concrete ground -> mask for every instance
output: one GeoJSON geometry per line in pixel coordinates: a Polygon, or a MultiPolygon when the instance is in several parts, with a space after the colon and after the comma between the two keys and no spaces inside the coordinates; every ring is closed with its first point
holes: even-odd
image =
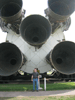
{"type": "Polygon", "coordinates": [[[60,90],[58,91],[43,91],[35,92],[37,91],[33,92],[32,91],[28,92],[0,92],[0,97],[19,97],[32,96],[62,96],[71,95],[75,95],[75,90],[60,90]]]}

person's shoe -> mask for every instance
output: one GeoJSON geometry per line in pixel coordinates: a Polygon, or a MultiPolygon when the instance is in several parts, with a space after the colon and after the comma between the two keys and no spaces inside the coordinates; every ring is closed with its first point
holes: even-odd
{"type": "Polygon", "coordinates": [[[35,90],[32,90],[33,93],[35,90]]]}
{"type": "Polygon", "coordinates": [[[38,89],[37,92],[39,92],[38,89]]]}

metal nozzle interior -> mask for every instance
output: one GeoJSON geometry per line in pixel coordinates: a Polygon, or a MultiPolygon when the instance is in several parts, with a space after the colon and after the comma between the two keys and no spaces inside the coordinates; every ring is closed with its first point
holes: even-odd
{"type": "Polygon", "coordinates": [[[22,0],[0,0],[1,4],[0,2],[0,15],[3,21],[4,20],[6,22],[10,23],[16,20],[21,17],[22,13],[22,0]]]}
{"type": "Polygon", "coordinates": [[[9,43],[4,43],[0,44],[0,75],[3,76],[8,76],[13,74],[21,67],[22,63],[22,53],[21,52],[16,45],[9,43]]]}
{"type": "Polygon", "coordinates": [[[70,8],[67,6],[68,5],[62,2],[54,2],[50,7],[54,13],[55,12],[57,14],[64,16],[64,15],[68,15],[70,12],[70,8]]]}
{"type": "Polygon", "coordinates": [[[17,13],[18,13],[21,8],[18,4],[11,2],[13,3],[9,3],[3,6],[1,10],[1,16],[5,17],[9,17],[15,15],[17,13]]]}
{"type": "Polygon", "coordinates": [[[51,26],[48,20],[42,16],[38,15],[33,15],[29,16],[23,20],[22,24],[21,22],[20,31],[22,36],[24,40],[28,42],[29,44],[34,45],[34,46],[43,44],[48,38],[50,36],[51,32],[51,26]]]}
{"type": "Polygon", "coordinates": [[[52,53],[51,57],[54,68],[60,72],[64,74],[71,74],[75,73],[75,43],[67,41],[63,42],[62,42],[56,45],[53,50],[52,53]]]}
{"type": "Polygon", "coordinates": [[[66,20],[75,10],[75,0],[48,0],[48,4],[50,11],[50,16],[58,21],[61,20],[59,21],[66,20]]]}

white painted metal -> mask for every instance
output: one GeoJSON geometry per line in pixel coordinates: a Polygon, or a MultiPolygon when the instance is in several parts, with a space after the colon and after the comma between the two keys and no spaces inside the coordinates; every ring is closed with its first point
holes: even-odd
{"type": "Polygon", "coordinates": [[[44,89],[46,92],[46,78],[44,78],[44,89]]]}
{"type": "Polygon", "coordinates": [[[47,40],[45,44],[43,44],[41,48],[38,49],[37,47],[37,49],[33,46],[29,45],[28,43],[24,41],[20,35],[18,35],[9,29],[8,32],[6,40],[10,42],[11,43],[15,44],[27,58],[27,63],[26,61],[25,65],[22,66],[21,70],[28,73],[32,73],[34,68],[38,68],[40,71],[40,73],[42,73],[52,70],[52,67],[48,63],[45,58],[48,53],[52,50],[55,45],[59,43],[58,40],[62,41],[62,39],[65,39],[64,35],[61,28],[57,30],[56,31],[56,32],[50,36],[48,40],[47,40]]]}
{"type": "Polygon", "coordinates": [[[42,78],[42,75],[39,75],[38,87],[39,90],[41,90],[44,88],[40,87],[40,78],[42,78]]]}
{"type": "Polygon", "coordinates": [[[38,85],[38,89],[40,90],[44,89],[40,87],[40,80],[39,78],[38,85]]]}

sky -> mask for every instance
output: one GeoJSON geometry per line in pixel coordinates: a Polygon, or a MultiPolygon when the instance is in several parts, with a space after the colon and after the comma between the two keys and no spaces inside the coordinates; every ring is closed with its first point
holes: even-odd
{"type": "MultiPolygon", "coordinates": [[[[23,0],[23,9],[27,10],[26,11],[25,17],[26,17],[32,14],[39,14],[45,17],[44,11],[47,7],[48,9],[48,1],[46,0],[23,0]]],[[[75,42],[75,11],[71,16],[71,23],[70,27],[68,31],[64,32],[65,37],[67,41],[71,41],[75,42]]],[[[0,30],[0,43],[5,42],[6,41],[6,37],[7,33],[2,32],[1,28],[0,30]]]]}

